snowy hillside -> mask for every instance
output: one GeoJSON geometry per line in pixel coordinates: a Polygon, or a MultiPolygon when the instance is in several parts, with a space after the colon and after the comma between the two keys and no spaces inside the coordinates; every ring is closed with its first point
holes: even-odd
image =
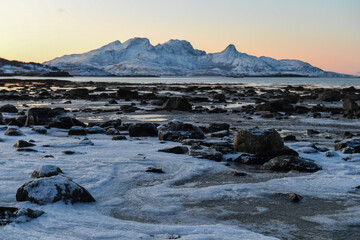
{"type": "Polygon", "coordinates": [[[167,76],[186,76],[209,75],[232,76],[257,76],[280,75],[295,75],[319,77],[334,77],[343,75],[330,72],[326,72],[307,63],[296,60],[277,60],[266,57],[257,57],[238,52],[234,45],[229,45],[223,52],[206,54],[206,52],[194,49],[189,41],[171,40],[165,43],[154,46],[145,38],[134,38],[122,43],[115,41],[98,49],[86,53],[80,54],[66,55],[44,63],[49,66],[56,67],[73,75],[112,75],[123,76],[127,75],[134,76],[144,75],[167,76]]]}
{"type": "Polygon", "coordinates": [[[57,68],[55,67],[51,67],[37,63],[27,63],[16,61],[11,61],[1,58],[0,59],[0,76],[69,76],[68,72],[63,72],[57,68]]]}

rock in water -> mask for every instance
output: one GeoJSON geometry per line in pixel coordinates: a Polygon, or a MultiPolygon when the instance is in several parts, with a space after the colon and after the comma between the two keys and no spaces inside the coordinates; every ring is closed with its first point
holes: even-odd
{"type": "Polygon", "coordinates": [[[59,173],[63,173],[61,169],[59,167],[52,165],[44,165],[39,167],[32,173],[31,177],[34,178],[41,178],[55,176],[61,174],[59,173]]]}
{"type": "Polygon", "coordinates": [[[131,124],[128,129],[130,137],[145,137],[150,136],[150,137],[159,135],[158,134],[158,131],[156,127],[153,123],[138,123],[134,124],[131,124]]]}
{"type": "Polygon", "coordinates": [[[192,110],[192,106],[185,97],[171,97],[166,100],[162,107],[165,110],[173,110],[186,111],[190,111],[192,110]]]}
{"type": "Polygon", "coordinates": [[[73,181],[68,178],[63,176],[58,175],[50,177],[32,180],[26,183],[17,190],[16,197],[16,201],[29,201],[40,205],[52,203],[63,200],[66,203],[71,202],[72,204],[78,202],[94,202],[95,200],[87,190],[73,181]]]}
{"type": "Polygon", "coordinates": [[[303,172],[315,172],[322,169],[320,167],[310,160],[309,160],[295,156],[290,156],[284,155],[286,156],[282,156],[276,157],[274,158],[262,165],[262,169],[267,170],[283,172],[287,172],[293,170],[295,170],[303,172]]]}
{"type": "Polygon", "coordinates": [[[242,129],[237,132],[234,141],[234,147],[235,151],[240,152],[252,153],[253,154],[261,152],[272,151],[280,151],[284,149],[284,144],[283,140],[277,131],[272,129],[266,130],[260,130],[256,129],[248,130],[242,129]]]}
{"type": "Polygon", "coordinates": [[[159,128],[158,126],[158,134],[159,140],[172,141],[178,141],[184,139],[202,139],[206,138],[202,130],[198,127],[189,123],[184,123],[181,121],[177,120],[173,120],[168,123],[160,126],[159,128]]]}
{"type": "Polygon", "coordinates": [[[21,223],[27,222],[40,216],[45,213],[42,211],[35,210],[24,208],[19,208],[21,209],[10,207],[0,207],[0,226],[8,224],[12,222],[21,223]]]}

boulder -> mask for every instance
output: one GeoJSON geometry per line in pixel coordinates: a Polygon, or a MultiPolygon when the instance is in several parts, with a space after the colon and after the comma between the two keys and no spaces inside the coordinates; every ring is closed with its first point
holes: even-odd
{"type": "Polygon", "coordinates": [[[48,125],[57,117],[66,115],[64,109],[60,108],[50,109],[52,108],[33,108],[29,109],[26,121],[25,126],[40,125],[48,125]]]}
{"type": "Polygon", "coordinates": [[[30,202],[42,205],[56,202],[61,200],[66,203],[71,202],[72,204],[78,202],[94,202],[95,200],[87,190],[70,179],[63,176],[58,175],[54,176],[32,180],[26,183],[20,187],[17,191],[16,196],[16,200],[20,202],[23,201],[30,201],[30,202]]]}
{"type": "Polygon", "coordinates": [[[261,111],[278,112],[282,112],[289,113],[294,112],[294,108],[290,102],[285,99],[278,99],[280,100],[276,100],[272,101],[257,105],[255,108],[255,111],[261,111]]]}
{"type": "Polygon", "coordinates": [[[340,101],[342,99],[342,95],[339,91],[331,89],[325,89],[323,92],[318,95],[318,99],[317,100],[330,102],[335,101],[340,101]]]}
{"type": "Polygon", "coordinates": [[[22,223],[30,221],[31,219],[35,219],[39,217],[45,213],[43,211],[28,209],[29,208],[24,208],[4,207],[0,207],[0,226],[6,225],[12,222],[18,223],[22,223]]]}
{"type": "Polygon", "coordinates": [[[250,130],[242,129],[237,132],[234,141],[234,147],[235,151],[240,152],[252,153],[253,154],[261,152],[274,151],[280,151],[284,149],[284,144],[283,140],[277,131],[273,129],[264,130],[254,129],[250,130]]]}
{"type": "Polygon", "coordinates": [[[344,117],[351,119],[355,118],[359,118],[360,116],[360,109],[357,103],[353,100],[349,99],[345,99],[343,102],[343,111],[344,117]]]}
{"type": "Polygon", "coordinates": [[[137,99],[139,95],[137,91],[134,91],[127,88],[119,88],[121,89],[117,90],[116,94],[116,98],[121,99],[137,99]]]}
{"type": "Polygon", "coordinates": [[[0,107],[0,112],[13,113],[17,113],[18,111],[18,110],[14,105],[8,104],[6,104],[0,107]]]}
{"type": "Polygon", "coordinates": [[[192,110],[192,106],[185,97],[169,97],[165,102],[162,107],[165,110],[173,110],[186,111],[190,111],[192,110]]]}
{"type": "Polygon", "coordinates": [[[320,167],[310,160],[302,158],[297,156],[285,155],[286,156],[282,156],[276,157],[267,162],[263,164],[261,168],[264,170],[268,170],[282,172],[286,172],[290,171],[295,170],[303,172],[315,172],[322,169],[320,167]]]}
{"type": "Polygon", "coordinates": [[[229,130],[230,126],[229,124],[225,123],[211,123],[210,125],[209,123],[208,131],[212,133],[215,132],[217,132],[225,130],[229,130]]]}
{"type": "Polygon", "coordinates": [[[41,178],[55,176],[60,174],[63,173],[61,169],[59,167],[52,165],[43,165],[39,167],[32,173],[31,177],[34,178],[41,178]]]}
{"type": "Polygon", "coordinates": [[[87,135],[87,133],[85,129],[83,127],[79,126],[73,126],[69,129],[68,134],[69,135],[87,135]]]}
{"type": "Polygon", "coordinates": [[[50,127],[52,127],[64,129],[69,129],[73,127],[74,126],[86,127],[86,125],[82,122],[74,118],[67,116],[59,116],[55,118],[54,121],[49,124],[50,127]]]}
{"type": "Polygon", "coordinates": [[[188,152],[188,148],[184,146],[177,146],[170,148],[161,149],[157,150],[160,152],[164,152],[178,154],[184,154],[188,152]]]}
{"type": "Polygon", "coordinates": [[[69,96],[75,98],[84,98],[84,99],[88,98],[89,94],[89,90],[85,88],[76,88],[74,89],[70,89],[68,92],[69,96]]]}
{"type": "Polygon", "coordinates": [[[134,124],[131,124],[128,129],[130,137],[151,137],[156,136],[158,135],[158,131],[156,127],[153,123],[138,123],[134,124]]]}
{"type": "Polygon", "coordinates": [[[100,127],[104,128],[109,127],[118,128],[120,127],[122,123],[121,119],[117,119],[115,120],[110,120],[105,122],[100,125],[100,127]]]}
{"type": "Polygon", "coordinates": [[[47,129],[45,127],[41,126],[35,126],[31,129],[37,133],[42,134],[46,134],[47,133],[47,129]]]}
{"type": "Polygon", "coordinates": [[[198,127],[189,123],[184,123],[181,121],[177,120],[173,120],[165,124],[158,127],[158,134],[159,140],[172,141],[179,141],[183,139],[203,139],[206,137],[205,136],[202,130],[198,127]]]}
{"type": "Polygon", "coordinates": [[[33,143],[22,140],[18,140],[14,145],[15,149],[16,148],[31,147],[36,145],[34,144],[33,143]]]}
{"type": "Polygon", "coordinates": [[[5,135],[12,136],[20,136],[24,135],[23,132],[16,127],[11,127],[7,128],[7,129],[5,133],[5,135]]]}
{"type": "Polygon", "coordinates": [[[334,147],[335,151],[342,151],[345,153],[360,153],[360,139],[352,139],[350,140],[344,140],[335,144],[334,147]],[[348,151],[343,151],[346,149],[348,151]]]}

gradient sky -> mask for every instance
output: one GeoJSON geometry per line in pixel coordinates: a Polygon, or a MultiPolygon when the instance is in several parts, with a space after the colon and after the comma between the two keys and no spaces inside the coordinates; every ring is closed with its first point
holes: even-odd
{"type": "Polygon", "coordinates": [[[353,74],[360,72],[360,0],[0,0],[0,57],[14,60],[43,62],[65,54],[80,53],[95,49],[115,40],[125,41],[134,37],[148,37],[153,45],[173,39],[189,40],[195,48],[211,52],[222,51],[228,44],[233,43],[239,51],[258,56],[267,56],[279,59],[296,59],[305,61],[325,70],[353,74]]]}

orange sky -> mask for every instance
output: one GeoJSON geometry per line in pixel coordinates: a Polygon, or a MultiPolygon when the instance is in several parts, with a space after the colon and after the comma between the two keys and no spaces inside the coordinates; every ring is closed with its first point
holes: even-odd
{"type": "Polygon", "coordinates": [[[304,61],[328,71],[355,74],[360,71],[360,0],[304,0],[300,1],[290,0],[191,0],[102,0],[1,0],[0,5],[0,57],[14,60],[42,62],[67,54],[86,52],[116,40],[123,42],[132,37],[147,37],[154,44],[166,42],[170,39],[181,39],[190,41],[194,47],[209,52],[222,51],[228,44],[233,43],[239,51],[258,56],[267,56],[279,59],[296,59],[304,61]]]}

